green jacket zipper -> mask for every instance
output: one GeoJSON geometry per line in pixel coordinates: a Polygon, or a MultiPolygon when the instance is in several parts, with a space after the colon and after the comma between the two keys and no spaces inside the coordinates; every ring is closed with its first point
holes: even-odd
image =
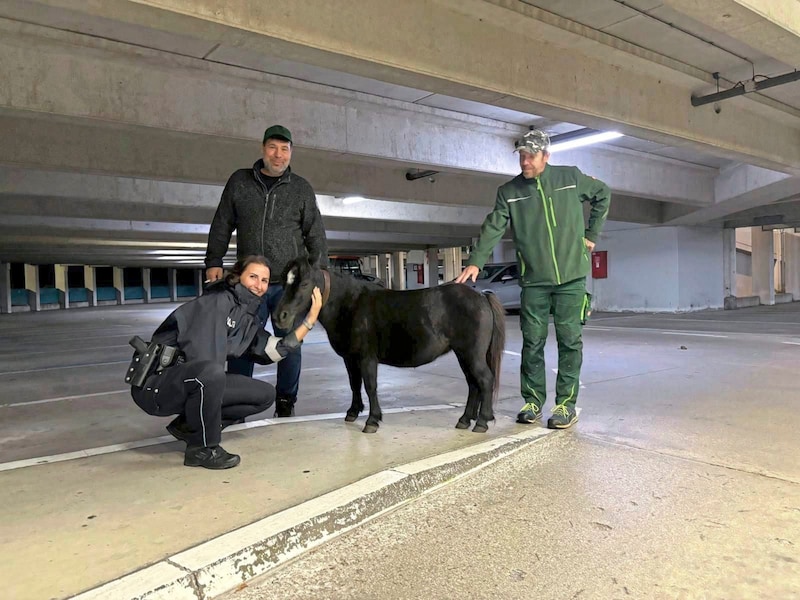
{"type": "Polygon", "coordinates": [[[537,177],[537,186],[543,205],[545,214],[551,252],[551,254],[554,266],[557,284],[562,285],[555,249],[553,233],[552,229],[555,224],[555,218],[553,213],[553,225],[551,225],[551,220],[548,211],[548,204],[541,185],[540,179],[537,177]]]}

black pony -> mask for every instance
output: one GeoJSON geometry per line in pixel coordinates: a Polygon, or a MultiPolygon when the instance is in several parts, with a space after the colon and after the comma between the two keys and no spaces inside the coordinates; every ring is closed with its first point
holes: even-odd
{"type": "Polygon", "coordinates": [[[468,382],[469,391],[466,408],[455,427],[466,430],[475,419],[474,432],[487,432],[489,421],[494,419],[493,404],[499,385],[499,372],[505,340],[505,317],[502,305],[493,294],[483,294],[466,285],[448,284],[433,288],[405,291],[393,291],[357,281],[353,276],[325,271],[311,265],[304,258],[290,262],[283,274],[284,294],[275,312],[277,327],[290,330],[297,317],[308,311],[312,289],[317,285],[323,293],[324,304],[318,319],[325,328],[334,351],[344,359],[352,391],[352,403],[347,412],[346,421],[354,421],[364,407],[361,395],[362,380],[370,403],[369,416],[363,431],[370,434],[377,431],[382,414],[377,395],[377,369],[379,363],[400,367],[414,367],[429,363],[451,350],[455,353],[468,382]]]}

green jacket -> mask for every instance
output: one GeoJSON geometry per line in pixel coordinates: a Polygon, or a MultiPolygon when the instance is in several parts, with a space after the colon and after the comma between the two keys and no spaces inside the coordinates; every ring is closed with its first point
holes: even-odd
{"type": "Polygon", "coordinates": [[[558,285],[587,276],[591,262],[583,238],[596,242],[607,217],[610,204],[610,190],[605,183],[584,174],[576,167],[546,165],[544,172],[537,179],[525,179],[521,174],[498,188],[495,206],[482,225],[480,237],[471,254],[468,264],[482,268],[493,249],[510,224],[516,251],[522,286],[545,285],[558,285]],[[588,201],[591,205],[589,224],[585,227],[582,203],[588,201]]]}

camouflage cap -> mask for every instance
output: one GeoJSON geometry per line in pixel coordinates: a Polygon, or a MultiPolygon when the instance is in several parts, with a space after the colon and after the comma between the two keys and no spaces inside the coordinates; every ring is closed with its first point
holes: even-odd
{"type": "Polygon", "coordinates": [[[522,152],[523,151],[535,154],[541,151],[547,153],[549,152],[550,144],[550,139],[547,133],[541,130],[536,129],[532,129],[521,138],[515,141],[515,152],[522,152]]]}

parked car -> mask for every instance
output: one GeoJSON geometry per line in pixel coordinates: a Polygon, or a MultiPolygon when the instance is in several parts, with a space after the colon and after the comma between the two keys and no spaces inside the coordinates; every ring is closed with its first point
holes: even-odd
{"type": "Polygon", "coordinates": [[[362,272],[360,260],[359,256],[345,256],[338,255],[334,256],[329,256],[330,268],[333,271],[345,274],[349,274],[357,279],[385,287],[385,282],[376,276],[362,272]]]}
{"type": "Polygon", "coordinates": [[[487,264],[479,274],[476,281],[471,287],[481,291],[486,290],[494,292],[506,310],[519,309],[521,292],[518,269],[516,262],[508,262],[504,263],[487,264]]]}

